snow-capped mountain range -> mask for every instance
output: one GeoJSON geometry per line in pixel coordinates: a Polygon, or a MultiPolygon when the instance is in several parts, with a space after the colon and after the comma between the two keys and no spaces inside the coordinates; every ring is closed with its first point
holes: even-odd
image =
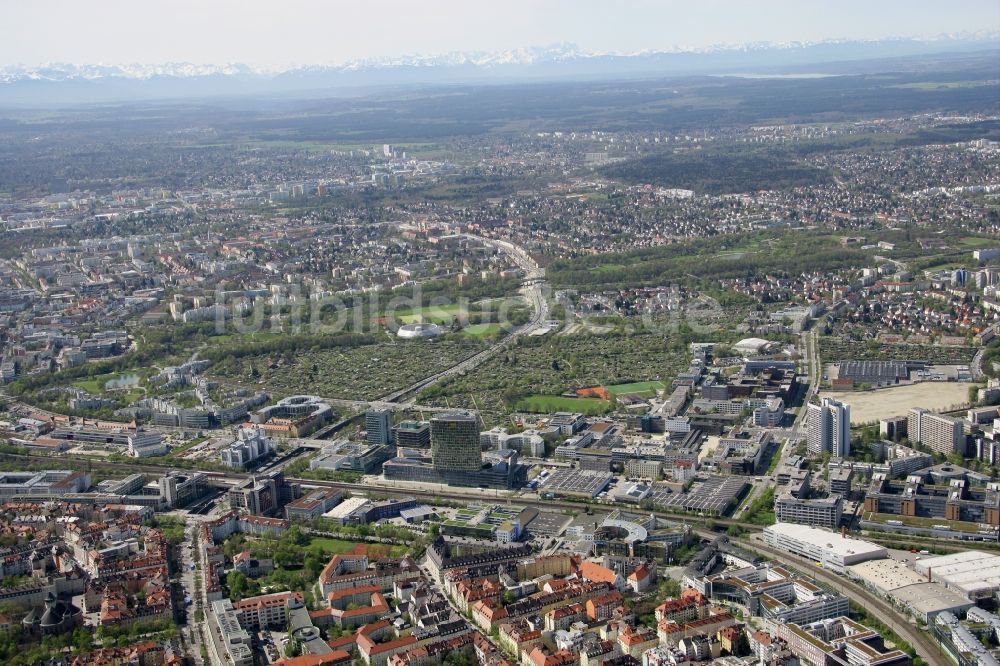
{"type": "Polygon", "coordinates": [[[828,69],[830,64],[948,52],[963,52],[1000,48],[1000,33],[985,33],[863,41],[846,39],[817,42],[755,43],[633,52],[589,52],[570,44],[492,52],[455,52],[439,55],[417,55],[356,60],[338,63],[279,66],[254,66],[240,63],[202,64],[183,62],[152,64],[83,64],[49,63],[35,66],[17,65],[0,66],[0,102],[82,96],[86,99],[101,99],[202,94],[233,94],[279,92],[345,86],[532,80],[615,76],[700,74],[783,69],[794,72],[811,65],[828,69]]]}

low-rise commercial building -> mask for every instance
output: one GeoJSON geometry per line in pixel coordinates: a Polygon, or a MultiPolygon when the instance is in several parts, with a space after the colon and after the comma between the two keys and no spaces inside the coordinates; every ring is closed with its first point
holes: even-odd
{"type": "Polygon", "coordinates": [[[823,567],[842,573],[847,566],[869,560],[888,557],[884,547],[836,532],[803,525],[787,523],[778,523],[764,528],[763,541],[773,548],[793,553],[817,562],[823,567]]]}
{"type": "Polygon", "coordinates": [[[128,455],[133,457],[140,458],[165,455],[168,451],[168,447],[159,433],[146,431],[138,429],[128,436],[128,455]]]}
{"type": "Polygon", "coordinates": [[[843,512],[843,498],[839,495],[834,495],[824,498],[797,498],[787,491],[776,496],[774,505],[776,518],[779,523],[794,523],[808,525],[816,527],[835,528],[839,527],[843,512]]]}
{"type": "Polygon", "coordinates": [[[7,499],[17,497],[29,498],[34,497],[44,498],[61,496],[70,493],[78,493],[87,490],[91,484],[90,475],[84,472],[68,470],[49,470],[36,472],[0,472],[0,499],[7,499]]]}
{"type": "Polygon", "coordinates": [[[946,529],[948,521],[963,521],[1000,527],[1000,483],[989,482],[982,485],[975,483],[979,478],[968,475],[960,468],[945,466],[951,470],[961,470],[958,474],[939,473],[911,474],[902,481],[893,481],[880,474],[874,475],[866,495],[864,507],[866,512],[898,515],[904,517],[938,518],[946,529]]]}
{"type": "Polygon", "coordinates": [[[824,666],[828,664],[849,664],[853,666],[909,666],[912,662],[910,656],[900,650],[887,648],[881,635],[873,630],[845,617],[838,617],[808,624],[784,623],[777,627],[777,637],[786,643],[791,651],[802,660],[813,666],[824,666]]]}
{"type": "Polygon", "coordinates": [[[264,408],[251,415],[251,423],[262,429],[270,435],[281,437],[305,437],[333,419],[333,408],[319,396],[305,395],[296,395],[279,400],[275,405],[264,408]]]}
{"type": "Polygon", "coordinates": [[[936,557],[926,557],[916,562],[914,568],[918,574],[929,576],[931,580],[940,582],[949,588],[957,591],[974,601],[994,596],[1000,588],[1000,555],[977,551],[963,551],[936,557]]]}
{"type": "Polygon", "coordinates": [[[321,469],[335,471],[347,471],[367,473],[378,473],[383,463],[395,455],[395,449],[391,446],[368,442],[352,442],[345,439],[338,439],[322,448],[318,454],[310,460],[310,469],[321,469]]]}
{"type": "Polygon", "coordinates": [[[309,520],[321,516],[341,502],[343,498],[343,492],[333,488],[319,488],[311,491],[302,497],[292,501],[285,505],[285,516],[290,520],[309,520]]]}

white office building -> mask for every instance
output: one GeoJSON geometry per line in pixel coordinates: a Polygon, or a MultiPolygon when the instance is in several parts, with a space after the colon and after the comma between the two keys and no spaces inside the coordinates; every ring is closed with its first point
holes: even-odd
{"type": "Polygon", "coordinates": [[[275,449],[274,442],[264,434],[263,428],[241,428],[238,432],[237,440],[221,451],[221,461],[223,465],[237,469],[246,469],[259,460],[271,454],[275,449]]]}
{"type": "Polygon", "coordinates": [[[933,413],[921,408],[914,408],[909,411],[907,419],[908,423],[907,428],[910,442],[923,444],[935,452],[947,455],[956,452],[965,453],[965,437],[962,422],[958,419],[933,413]]]}
{"type": "Polygon", "coordinates": [[[128,436],[128,453],[131,457],[140,458],[165,455],[168,451],[168,447],[159,433],[145,431],[140,429],[128,436]]]}
{"type": "Polygon", "coordinates": [[[229,599],[222,599],[212,602],[212,615],[215,621],[209,628],[214,634],[212,642],[220,659],[235,666],[254,666],[253,653],[249,633],[239,624],[238,615],[229,599]],[[221,650],[225,654],[218,654],[221,650]],[[217,649],[221,646],[222,650],[217,649]]]}

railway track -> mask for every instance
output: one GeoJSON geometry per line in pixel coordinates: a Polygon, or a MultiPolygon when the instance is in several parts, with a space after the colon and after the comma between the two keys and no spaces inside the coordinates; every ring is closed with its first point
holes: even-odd
{"type": "MultiPolygon", "coordinates": [[[[545,510],[569,510],[583,512],[589,508],[596,511],[621,509],[630,511],[628,507],[565,500],[549,499],[544,500],[518,495],[493,497],[452,487],[440,490],[413,489],[388,486],[298,478],[288,479],[306,486],[327,487],[362,493],[374,493],[391,497],[413,497],[433,499],[508,502],[545,510]]],[[[144,472],[154,474],[161,474],[176,467],[143,463],[115,462],[75,458],[55,458],[48,456],[5,453],[0,453],[0,460],[18,460],[29,464],[36,461],[72,469],[103,470],[119,472],[144,472]]],[[[707,525],[711,522],[717,528],[727,528],[736,524],[748,533],[762,532],[763,526],[746,523],[738,519],[678,513],[634,507],[631,512],[655,515],[660,518],[696,525],[707,525]]],[[[934,547],[942,551],[955,552],[968,550],[971,542],[957,542],[946,539],[907,535],[905,540],[924,547],[934,547]]],[[[231,471],[223,472],[209,471],[204,473],[211,478],[237,481],[248,478],[253,474],[231,471]]],[[[869,534],[864,537],[876,543],[905,544],[903,538],[891,535],[869,534]]],[[[1000,551],[1000,543],[988,542],[974,542],[975,547],[1000,551]]]]}
{"type": "MultiPolygon", "coordinates": [[[[546,510],[556,509],[583,512],[588,509],[596,511],[624,509],[620,506],[552,499],[538,499],[517,495],[491,496],[475,491],[452,487],[431,490],[417,488],[413,489],[360,483],[329,481],[289,477],[288,480],[309,486],[334,488],[362,493],[374,493],[391,497],[416,497],[432,499],[508,502],[546,510]]],[[[27,454],[0,453],[0,460],[18,460],[30,464],[34,461],[57,465],[72,469],[103,470],[119,472],[141,472],[161,474],[176,467],[143,463],[118,462],[73,458],[59,458],[27,454]]],[[[716,528],[737,525],[750,532],[759,532],[764,528],[730,518],[679,513],[636,507],[632,511],[678,522],[701,525],[715,524],[716,528]]],[[[209,471],[204,473],[211,478],[237,481],[249,478],[253,474],[237,472],[223,472],[209,471]]]]}
{"type": "Polygon", "coordinates": [[[734,538],[734,542],[741,546],[794,565],[811,576],[832,586],[874,614],[901,638],[906,641],[929,666],[951,666],[951,662],[946,659],[938,646],[929,635],[922,632],[903,617],[887,602],[873,594],[860,585],[844,577],[814,566],[812,562],[784,551],[780,551],[758,541],[749,541],[734,538]]]}
{"type": "MultiPolygon", "coordinates": [[[[814,567],[811,562],[785,552],[771,548],[757,540],[750,541],[737,537],[734,542],[782,561],[796,565],[802,570],[842,591],[855,601],[874,611],[931,666],[948,666],[946,662],[930,638],[911,625],[885,602],[858,585],[842,577],[814,567]]],[[[432,500],[484,501],[509,502],[541,510],[583,511],[622,508],[590,503],[551,499],[544,500],[521,496],[490,497],[482,494],[457,488],[427,489],[405,489],[356,483],[288,478],[304,485],[384,495],[388,497],[414,497],[432,500]]],[[[636,508],[636,510],[668,520],[690,524],[696,533],[705,538],[713,538],[719,535],[717,529],[737,525],[747,532],[759,534],[763,527],[728,518],[691,515],[636,508]],[[711,523],[714,529],[707,529],[711,523]]],[[[28,454],[0,453],[0,460],[44,461],[51,463],[56,460],[70,468],[107,469],[118,471],[161,473],[171,467],[159,465],[72,459],[54,459],[48,456],[35,456],[28,454]]],[[[238,480],[248,478],[249,474],[234,472],[206,472],[209,476],[219,479],[238,480]]],[[[961,550],[961,545],[924,541],[924,545],[961,550]]]]}

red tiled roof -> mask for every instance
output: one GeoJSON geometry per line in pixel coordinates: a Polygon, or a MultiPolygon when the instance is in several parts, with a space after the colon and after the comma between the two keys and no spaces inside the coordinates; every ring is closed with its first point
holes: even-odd
{"type": "Polygon", "coordinates": [[[582,577],[590,581],[597,582],[602,582],[614,584],[618,577],[616,573],[610,569],[601,565],[587,561],[583,561],[580,565],[580,573],[582,577]]]}

